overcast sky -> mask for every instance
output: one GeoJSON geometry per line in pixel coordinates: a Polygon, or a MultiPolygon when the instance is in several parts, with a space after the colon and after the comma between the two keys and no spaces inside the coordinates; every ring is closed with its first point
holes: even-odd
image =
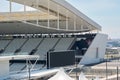
{"type": "MultiPolygon", "coordinates": [[[[99,24],[102,26],[102,32],[108,34],[110,38],[120,38],[120,0],[66,0],[78,9],[83,13],[99,24]]],[[[7,0],[0,0],[0,12],[8,11],[9,9],[9,5],[7,4],[9,4],[7,0]]],[[[20,5],[14,4],[14,10],[20,10],[20,8],[23,9],[20,5]]]]}

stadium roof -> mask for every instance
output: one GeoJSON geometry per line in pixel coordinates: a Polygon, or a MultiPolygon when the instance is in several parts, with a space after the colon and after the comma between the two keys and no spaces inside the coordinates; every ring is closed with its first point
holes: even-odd
{"type": "MultiPolygon", "coordinates": [[[[1,12],[0,15],[0,34],[26,34],[49,33],[59,33],[76,32],[83,32],[95,30],[101,30],[101,26],[96,23],[75,8],[67,2],[64,0],[8,0],[11,2],[15,2],[24,5],[24,6],[28,6],[36,9],[36,11],[26,11],[25,7],[23,12],[7,12],[5,13],[1,12]]],[[[12,9],[10,6],[10,10],[12,9]]]]}

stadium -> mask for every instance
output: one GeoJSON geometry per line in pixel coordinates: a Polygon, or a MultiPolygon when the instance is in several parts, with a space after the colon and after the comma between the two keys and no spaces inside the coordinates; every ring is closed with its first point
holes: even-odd
{"type": "Polygon", "coordinates": [[[101,62],[103,60],[105,53],[107,37],[107,35],[105,34],[100,33],[101,29],[101,26],[82,13],[66,1],[64,0],[8,0],[9,4],[9,12],[0,12],[0,66],[0,76],[1,80],[27,80],[29,75],[29,80],[32,79],[40,79],[44,80],[43,77],[48,76],[50,77],[51,74],[55,74],[58,70],[59,67],[63,67],[72,68],[72,66],[76,64],[79,65],[85,65],[97,63],[101,62]],[[17,12],[12,12],[12,3],[17,3],[21,5],[23,5],[24,9],[23,11],[17,12]],[[37,10],[32,11],[28,11],[26,10],[26,6],[32,7],[33,8],[37,10]]]}

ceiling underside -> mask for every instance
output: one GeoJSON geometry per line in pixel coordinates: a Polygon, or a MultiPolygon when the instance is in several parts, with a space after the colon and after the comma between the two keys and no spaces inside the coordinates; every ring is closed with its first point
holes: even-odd
{"type": "MultiPolygon", "coordinates": [[[[67,31],[62,30],[50,29],[46,27],[41,26],[41,27],[30,23],[18,22],[5,22],[1,24],[0,25],[1,29],[0,27],[0,34],[44,34],[59,33],[76,33],[74,32],[78,33],[76,32],[83,32],[81,31],[73,31],[71,30],[70,32],[70,30],[66,32],[67,31]]],[[[87,33],[87,30],[86,31],[87,33]]]]}

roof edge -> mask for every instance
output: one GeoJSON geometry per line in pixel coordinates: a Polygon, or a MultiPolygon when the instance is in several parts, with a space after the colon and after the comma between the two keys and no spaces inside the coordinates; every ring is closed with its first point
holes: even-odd
{"type": "Polygon", "coordinates": [[[62,0],[50,0],[56,3],[61,5],[69,10],[75,14],[80,17],[84,20],[88,22],[88,23],[92,25],[96,28],[101,31],[102,29],[102,27],[94,21],[85,15],[77,9],[67,2],[68,1],[62,0]]]}

